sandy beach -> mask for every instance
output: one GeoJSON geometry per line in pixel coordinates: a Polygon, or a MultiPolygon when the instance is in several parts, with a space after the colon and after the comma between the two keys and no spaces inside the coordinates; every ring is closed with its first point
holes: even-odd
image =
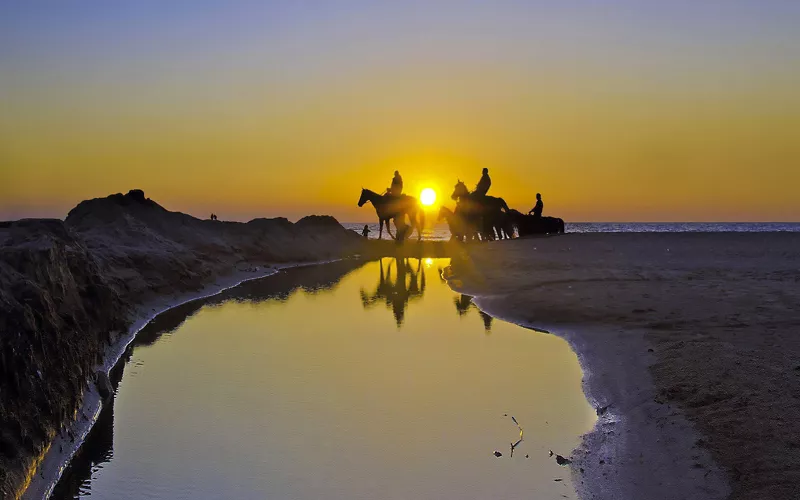
{"type": "Polygon", "coordinates": [[[469,246],[452,263],[451,287],[478,296],[477,304],[487,312],[521,324],[543,328],[567,338],[578,353],[586,373],[584,389],[603,414],[597,426],[574,456],[573,474],[584,498],[671,498],[796,499],[800,488],[800,436],[797,431],[800,408],[800,338],[796,337],[800,319],[800,235],[788,233],[748,234],[718,233],[580,234],[469,246]]]}

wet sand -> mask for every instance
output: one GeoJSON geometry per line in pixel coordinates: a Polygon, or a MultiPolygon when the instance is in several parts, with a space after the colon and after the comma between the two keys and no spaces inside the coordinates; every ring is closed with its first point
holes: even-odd
{"type": "Polygon", "coordinates": [[[523,324],[548,329],[567,338],[578,352],[586,372],[585,389],[597,406],[611,405],[593,433],[587,436],[584,448],[576,451],[573,472],[585,498],[754,498],[795,499],[800,491],[800,312],[800,235],[789,233],[743,234],[725,233],[577,234],[469,246],[453,261],[452,287],[479,297],[477,304],[490,313],[523,324]]]}

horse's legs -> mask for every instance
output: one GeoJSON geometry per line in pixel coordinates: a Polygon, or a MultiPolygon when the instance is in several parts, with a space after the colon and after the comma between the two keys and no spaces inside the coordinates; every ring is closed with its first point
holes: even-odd
{"type": "Polygon", "coordinates": [[[379,219],[379,240],[382,239],[383,223],[383,219],[379,219]]]}
{"type": "MultiPolygon", "coordinates": [[[[390,229],[391,227],[391,223],[390,219],[386,219],[386,226],[387,232],[393,240],[396,240],[396,237],[392,234],[390,229]]],[[[397,219],[391,219],[395,221],[395,226],[397,225],[396,220],[397,219]]]]}

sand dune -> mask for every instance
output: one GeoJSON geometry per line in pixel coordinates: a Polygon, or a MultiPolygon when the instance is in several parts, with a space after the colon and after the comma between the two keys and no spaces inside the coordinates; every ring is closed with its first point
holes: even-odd
{"type": "Polygon", "coordinates": [[[170,212],[135,190],[128,193],[85,201],[70,211],[66,220],[24,220],[0,224],[0,374],[0,498],[14,497],[24,488],[44,452],[65,424],[72,420],[83,395],[108,347],[125,335],[144,304],[164,303],[215,283],[243,280],[248,274],[263,275],[265,266],[288,262],[327,260],[355,253],[363,246],[360,238],[329,216],[309,216],[293,224],[285,219],[258,219],[245,223],[200,220],[182,213],[170,212]]]}

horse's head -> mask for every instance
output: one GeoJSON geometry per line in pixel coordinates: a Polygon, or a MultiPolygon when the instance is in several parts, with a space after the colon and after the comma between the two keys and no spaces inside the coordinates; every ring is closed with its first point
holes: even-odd
{"type": "Polygon", "coordinates": [[[364,188],[362,188],[361,193],[361,195],[358,202],[358,207],[362,207],[368,200],[369,202],[368,190],[364,188]]]}
{"type": "Polygon", "coordinates": [[[467,195],[469,192],[465,185],[463,181],[459,180],[455,186],[454,190],[451,196],[451,199],[456,200],[467,195]]]}
{"type": "Polygon", "coordinates": [[[450,216],[452,212],[445,206],[443,204],[440,208],[438,215],[437,220],[440,221],[443,219],[445,219],[450,216]]]}

